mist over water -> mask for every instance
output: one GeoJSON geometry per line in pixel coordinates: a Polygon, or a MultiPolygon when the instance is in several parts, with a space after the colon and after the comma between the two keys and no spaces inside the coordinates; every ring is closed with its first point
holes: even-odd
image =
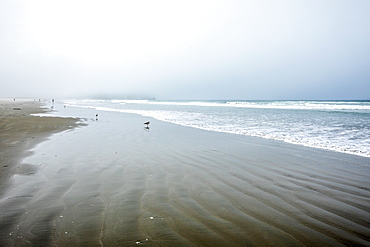
{"type": "Polygon", "coordinates": [[[0,75],[0,97],[60,98],[77,98],[133,96],[146,96],[161,99],[220,99],[291,100],[308,99],[312,100],[329,99],[370,99],[370,45],[370,14],[370,0],[333,0],[316,2],[312,1],[271,0],[249,1],[232,0],[226,1],[171,1],[167,0],[151,1],[129,1],[109,0],[108,2],[85,0],[48,1],[44,0],[23,1],[3,0],[0,4],[0,75]]]}
{"type": "Polygon", "coordinates": [[[370,157],[370,101],[173,101],[139,100],[75,100],[64,102],[71,106],[93,108],[100,111],[111,111],[133,113],[158,119],[164,121],[191,127],[214,131],[253,136],[279,140],[300,145],[331,150],[370,157]]]}

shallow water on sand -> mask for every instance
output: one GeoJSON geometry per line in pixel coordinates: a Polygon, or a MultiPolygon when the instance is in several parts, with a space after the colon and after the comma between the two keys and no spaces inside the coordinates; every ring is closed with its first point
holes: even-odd
{"type": "Polygon", "coordinates": [[[134,113],[185,126],[221,132],[261,137],[268,139],[280,140],[300,145],[370,157],[370,105],[370,101],[170,101],[148,100],[75,100],[66,102],[71,106],[92,108],[101,111],[110,111],[134,113]]]}
{"type": "Polygon", "coordinates": [[[65,109],[66,113],[87,117],[88,126],[57,134],[34,149],[35,154],[25,159],[23,164],[29,164],[38,168],[34,174],[13,176],[13,185],[0,200],[0,243],[5,246],[135,246],[139,245],[158,246],[342,246],[348,245],[365,246],[370,245],[370,179],[369,158],[307,148],[276,141],[207,131],[178,126],[151,119],[150,129],[144,129],[143,122],[149,119],[138,116],[112,112],[99,114],[98,122],[92,109],[65,109]]]}

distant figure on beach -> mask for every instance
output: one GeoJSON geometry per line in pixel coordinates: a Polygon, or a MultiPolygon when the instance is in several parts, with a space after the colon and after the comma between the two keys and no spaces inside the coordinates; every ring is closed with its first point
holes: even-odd
{"type": "Polygon", "coordinates": [[[149,126],[150,122],[150,121],[143,123],[147,126],[143,128],[145,129],[148,130],[149,130],[149,126]]]}
{"type": "Polygon", "coordinates": [[[96,114],[96,120],[98,120],[98,114],[96,114]]]}

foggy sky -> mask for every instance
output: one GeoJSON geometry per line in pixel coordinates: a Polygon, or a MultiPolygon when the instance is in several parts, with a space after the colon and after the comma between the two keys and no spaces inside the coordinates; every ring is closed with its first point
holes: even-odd
{"type": "Polygon", "coordinates": [[[0,0],[0,97],[70,98],[81,97],[107,96],[116,98],[130,95],[154,97],[158,99],[307,99],[370,99],[370,0],[276,0],[170,1],[123,1],[65,0],[61,1],[39,0],[0,0]]]}

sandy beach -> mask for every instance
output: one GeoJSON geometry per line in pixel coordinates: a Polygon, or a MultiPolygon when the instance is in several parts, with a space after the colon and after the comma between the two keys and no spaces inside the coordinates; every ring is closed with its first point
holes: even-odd
{"type": "Polygon", "coordinates": [[[76,119],[68,118],[57,118],[53,117],[43,118],[31,116],[31,114],[45,113],[48,110],[39,107],[43,105],[38,101],[27,99],[0,99],[0,159],[1,163],[0,168],[0,196],[3,192],[4,188],[8,187],[7,181],[13,174],[25,174],[32,173],[34,169],[30,166],[17,166],[23,158],[32,154],[31,149],[39,143],[47,139],[51,134],[76,127],[76,119]]]}
{"type": "Polygon", "coordinates": [[[85,126],[77,124],[77,118],[36,117],[29,114],[42,112],[38,102],[1,101],[0,143],[1,147],[0,186],[0,246],[270,246],[370,246],[370,158],[304,147],[277,141],[232,134],[214,132],[185,127],[135,115],[100,111],[99,118],[95,119],[96,110],[66,107],[56,102],[55,109],[59,115],[84,119],[85,126]],[[150,120],[149,130],[142,124],[150,120]]]}

